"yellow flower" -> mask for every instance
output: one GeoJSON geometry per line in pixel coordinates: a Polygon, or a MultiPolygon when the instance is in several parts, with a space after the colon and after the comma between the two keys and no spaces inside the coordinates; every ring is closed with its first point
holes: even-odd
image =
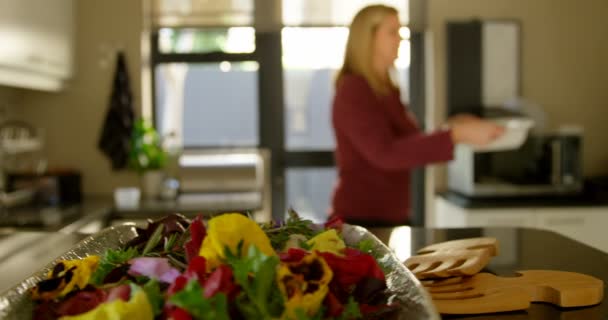
{"type": "Polygon", "coordinates": [[[225,256],[225,251],[227,247],[231,252],[236,253],[239,242],[243,242],[241,254],[246,255],[250,245],[254,245],[264,254],[268,256],[272,256],[276,254],[270,243],[270,241],[263,230],[259,226],[256,222],[241,214],[235,213],[219,215],[209,220],[208,225],[207,235],[203,241],[199,254],[207,260],[207,270],[209,271],[220,265],[225,256]]]}
{"type": "Polygon", "coordinates": [[[60,320],[150,320],[154,319],[153,311],[145,293],[143,290],[138,290],[131,298],[128,302],[118,299],[108,303],[101,304],[92,310],[82,314],[74,316],[69,316],[61,317],[60,320]]]}
{"type": "Polygon", "coordinates": [[[330,229],[319,234],[307,241],[307,245],[311,246],[311,251],[328,252],[341,256],[343,256],[343,252],[346,246],[342,239],[340,238],[335,229],[330,229]]]}
{"type": "Polygon", "coordinates": [[[300,310],[310,317],[316,314],[329,290],[328,285],[333,276],[333,273],[323,258],[315,253],[306,256],[299,262],[281,264],[277,273],[277,282],[280,290],[285,300],[285,309],[281,319],[297,319],[296,310],[300,310]]]}
{"type": "Polygon", "coordinates": [[[83,259],[71,260],[62,260],[57,263],[53,269],[48,272],[47,279],[40,282],[37,286],[32,289],[32,297],[35,299],[42,299],[46,300],[64,296],[72,291],[84,288],[87,284],[91,275],[97,267],[99,260],[99,256],[89,256],[83,259]]]}

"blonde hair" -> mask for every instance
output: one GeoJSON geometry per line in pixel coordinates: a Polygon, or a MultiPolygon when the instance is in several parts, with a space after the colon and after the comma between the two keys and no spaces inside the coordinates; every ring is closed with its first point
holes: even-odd
{"type": "Polygon", "coordinates": [[[375,94],[380,96],[385,95],[392,89],[397,89],[393,83],[386,83],[373,71],[372,62],[373,49],[376,30],[386,17],[392,15],[398,15],[398,11],[395,8],[383,5],[371,5],[360,10],[355,16],[350,26],[350,30],[346,46],[343,65],[338,74],[336,80],[336,85],[338,85],[344,76],[350,74],[355,74],[363,77],[371,87],[375,94]]]}

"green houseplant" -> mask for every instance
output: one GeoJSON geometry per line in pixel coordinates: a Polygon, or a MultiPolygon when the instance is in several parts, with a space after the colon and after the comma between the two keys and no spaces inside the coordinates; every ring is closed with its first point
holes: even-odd
{"type": "Polygon", "coordinates": [[[158,197],[164,175],[163,170],[167,161],[167,157],[166,153],[163,149],[159,135],[150,122],[143,119],[136,119],[131,138],[131,145],[129,157],[129,166],[139,174],[141,178],[141,183],[142,195],[147,199],[158,197]]]}

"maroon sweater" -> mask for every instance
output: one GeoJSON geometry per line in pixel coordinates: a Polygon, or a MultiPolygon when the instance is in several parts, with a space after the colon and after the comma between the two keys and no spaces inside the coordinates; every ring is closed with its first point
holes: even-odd
{"type": "Polygon", "coordinates": [[[337,143],[335,154],[338,170],[338,181],[333,197],[332,214],[348,221],[352,221],[388,224],[401,224],[409,220],[410,202],[410,169],[435,162],[452,160],[453,146],[449,131],[440,131],[430,134],[421,132],[415,120],[400,101],[399,91],[395,91],[384,97],[377,97],[364,79],[355,75],[347,75],[340,81],[334,98],[332,120],[337,143]]]}

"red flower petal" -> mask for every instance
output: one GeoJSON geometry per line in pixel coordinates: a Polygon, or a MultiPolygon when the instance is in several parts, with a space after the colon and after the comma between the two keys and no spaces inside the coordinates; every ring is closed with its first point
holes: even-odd
{"type": "Polygon", "coordinates": [[[201,214],[192,221],[189,228],[191,234],[191,238],[184,246],[186,253],[187,262],[195,257],[199,256],[200,247],[203,241],[206,236],[206,230],[202,222],[201,214]]]}
{"type": "Polygon", "coordinates": [[[212,297],[214,295],[219,292],[225,293],[229,298],[233,297],[234,293],[236,293],[236,286],[233,280],[233,275],[232,271],[229,266],[225,265],[220,265],[209,277],[204,284],[204,294],[206,298],[212,297]]]}
{"type": "Polygon", "coordinates": [[[368,261],[370,268],[370,276],[377,279],[385,280],[385,276],[382,270],[375,259],[370,255],[353,248],[345,248],[344,254],[349,257],[353,257],[366,256],[363,258],[368,261]]]}
{"type": "Polygon", "coordinates": [[[193,319],[188,312],[181,308],[176,307],[170,311],[168,317],[168,319],[177,320],[193,320],[193,319]]]}
{"type": "Polygon", "coordinates": [[[343,305],[334,294],[330,291],[327,295],[325,299],[324,304],[327,308],[327,316],[332,317],[337,317],[341,315],[344,309],[343,305]]]}
{"type": "Polygon", "coordinates": [[[341,230],[344,223],[343,219],[340,217],[333,215],[332,215],[329,220],[325,222],[324,227],[327,229],[334,229],[341,230]]]}
{"type": "Polygon", "coordinates": [[[168,293],[170,296],[182,290],[188,282],[192,279],[197,279],[202,286],[204,285],[204,281],[206,278],[206,259],[200,256],[196,256],[190,261],[186,270],[171,283],[168,289],[168,293]]]}
{"type": "Polygon", "coordinates": [[[286,252],[281,253],[280,252],[279,257],[282,262],[290,263],[297,262],[301,261],[308,253],[308,252],[302,249],[298,248],[291,248],[286,252]]]}
{"type": "Polygon", "coordinates": [[[353,249],[346,249],[346,257],[341,257],[331,253],[325,252],[317,253],[324,258],[334,273],[334,279],[341,287],[346,288],[356,284],[365,277],[373,277],[384,281],[384,274],[373,257],[369,255],[353,249]]]}
{"type": "Polygon", "coordinates": [[[199,256],[195,256],[190,260],[187,268],[184,274],[186,277],[191,278],[196,277],[201,280],[205,278],[206,276],[206,259],[203,257],[199,256]]]}
{"type": "Polygon", "coordinates": [[[381,310],[382,309],[388,307],[388,305],[376,305],[360,304],[359,306],[361,314],[364,315],[381,310]]]}
{"type": "MultiPolygon", "coordinates": [[[[80,291],[61,303],[57,309],[57,315],[58,317],[62,316],[77,315],[91,310],[107,300],[107,294],[104,290],[96,289],[92,291],[86,290],[80,291]]],[[[128,295],[127,298],[128,301],[128,295]]]]}
{"type": "Polygon", "coordinates": [[[173,283],[169,286],[168,291],[168,295],[170,296],[180,291],[185,287],[189,280],[190,279],[182,275],[177,277],[173,283]]]}

